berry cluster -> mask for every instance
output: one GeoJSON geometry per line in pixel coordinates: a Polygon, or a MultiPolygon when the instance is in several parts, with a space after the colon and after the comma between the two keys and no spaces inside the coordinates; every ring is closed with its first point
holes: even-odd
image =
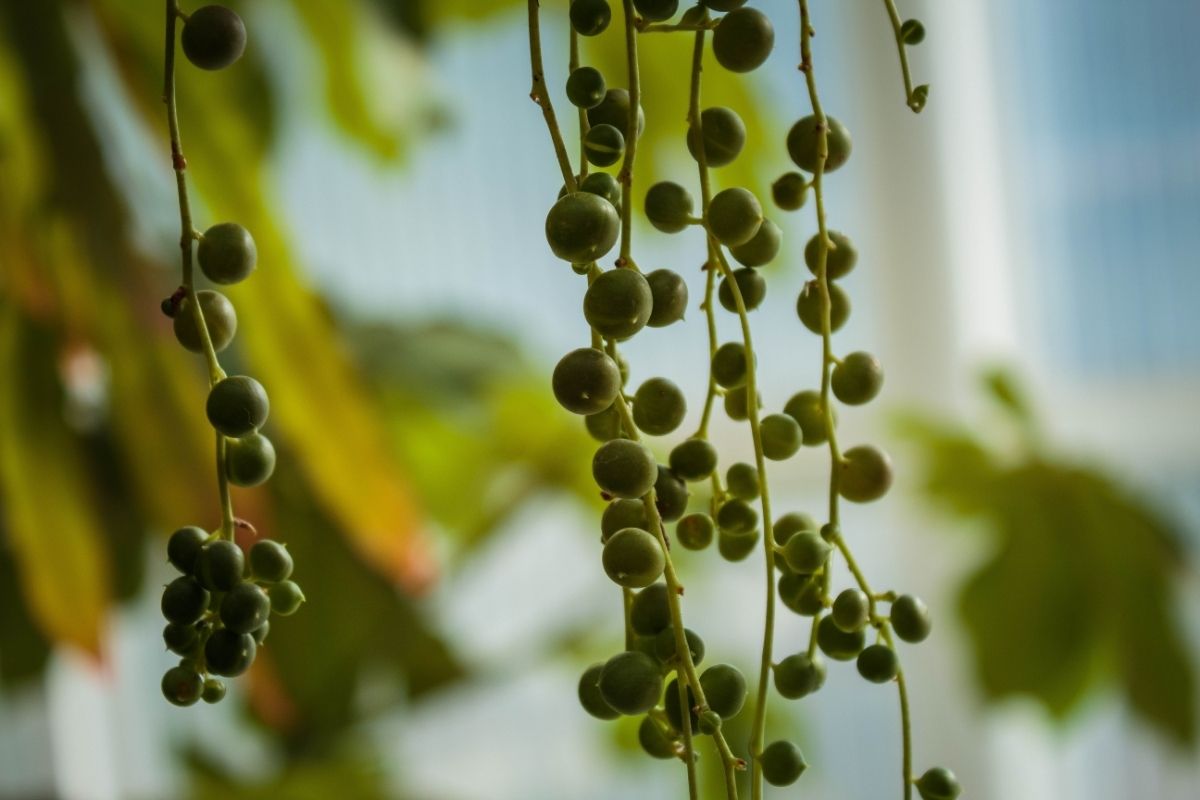
{"type": "MultiPolygon", "coordinates": [[[[752,191],[736,186],[713,192],[711,170],[730,164],[743,154],[747,129],[735,109],[700,106],[701,66],[709,33],[716,63],[738,74],[764,65],[775,45],[774,26],[764,13],[741,0],[705,0],[676,18],[678,0],[623,0],[629,88],[614,88],[595,67],[579,65],[577,37],[603,34],[614,18],[608,0],[572,0],[570,11],[572,61],[565,92],[580,117],[580,173],[572,170],[544,80],[536,0],[529,3],[534,98],[547,120],[565,184],[546,217],[545,234],[552,252],[588,280],[582,303],[592,342],[565,355],[554,368],[551,388],[562,407],[585,418],[586,428],[600,443],[591,464],[596,485],[610,502],[601,519],[601,567],[626,596],[626,649],[584,671],[577,692],[585,711],[600,719],[643,714],[638,741],[651,757],[683,759],[695,797],[693,734],[711,735],[725,767],[729,797],[737,797],[733,772],[746,766],[722,735],[722,724],[747,706],[748,684],[737,667],[721,663],[696,671],[706,652],[702,638],[683,625],[678,578],[672,564],[666,523],[675,523],[674,538],[684,549],[703,550],[715,540],[721,557],[739,562],[762,545],[770,583],[760,681],[755,692],[749,756],[755,798],[763,781],[781,787],[795,782],[807,767],[799,747],[788,741],[765,742],[768,676],[781,696],[796,700],[824,685],[827,659],[856,662],[859,673],[869,682],[898,684],[907,727],[907,692],[893,639],[919,643],[931,633],[928,609],[915,596],[872,592],[842,535],[838,500],[866,503],[884,496],[893,482],[891,460],[871,444],[839,449],[833,399],[849,407],[869,403],[882,389],[883,371],[877,358],[863,351],[835,357],[831,337],[849,319],[850,301],[836,282],[855,268],[859,256],[849,236],[825,228],[823,178],[849,161],[852,139],[844,126],[821,110],[813,80],[807,0],[800,0],[803,63],[814,111],[792,125],[785,150],[800,171],[786,173],[772,184],[772,200],[781,211],[799,210],[813,194],[819,229],[803,250],[812,277],[796,300],[801,325],[822,338],[823,358],[820,388],[798,392],[776,413],[762,414],[749,314],[766,301],[767,284],[761,268],[778,257],[784,234],[752,191]],[[649,328],[680,322],[689,300],[686,280],[670,269],[642,273],[631,254],[631,186],[636,146],[643,127],[636,44],[643,34],[681,32],[695,35],[687,149],[698,166],[700,198],[676,181],[660,181],[645,192],[644,215],[654,228],[669,235],[699,227],[707,241],[705,311],[709,336],[709,387],[699,428],[670,448],[664,465],[642,439],[675,434],[687,414],[686,395],[667,377],[650,377],[630,393],[619,344],[649,328]],[[772,520],[766,462],[790,459],[805,446],[826,446],[831,454],[830,505],[824,525],[807,514],[789,513],[772,520]],[[731,420],[749,423],[756,463],[734,463],[722,472],[708,429],[717,398],[731,420]],[[776,663],[772,660],[775,600],[813,621],[808,646],[776,663]],[[831,598],[832,557],[839,552],[857,583],[831,598]],[[741,337],[720,344],[716,306],[736,316],[741,337]],[[712,495],[705,510],[690,510],[689,483],[709,483],[712,495]],[[598,265],[621,242],[613,269],[598,265]],[[621,164],[617,176],[591,170],[621,164]]],[[[954,775],[939,767],[914,780],[906,727],[904,757],[904,797],[915,787],[924,800],[951,800],[960,794],[954,775]]],[[[921,23],[911,20],[896,28],[902,47],[923,39],[921,23]]]]}
{"type": "Polygon", "coordinates": [[[235,63],[245,50],[246,30],[238,14],[222,6],[205,6],[185,16],[175,0],[167,0],[166,98],[173,160],[180,196],[182,286],[161,304],[163,312],[172,319],[175,336],[184,349],[204,355],[211,378],[205,413],[215,432],[222,525],[212,534],[196,526],[178,529],[168,541],[168,560],[183,574],[164,588],[161,610],[168,623],[163,634],[167,649],[183,658],[179,665],[167,671],[162,682],[163,695],[175,705],[190,705],[201,699],[217,703],[225,694],[225,686],[215,676],[236,677],[250,666],[269,629],[268,614],[294,614],[305,597],[291,580],[292,558],[280,543],[260,539],[250,550],[249,563],[234,538],[235,528],[248,525],[235,520],[229,486],[254,487],[271,478],[277,458],[273,444],[259,431],[269,415],[269,399],[261,383],[246,375],[226,376],[216,356],[233,342],[238,320],[232,302],[219,291],[194,289],[193,258],[208,281],[227,286],[248,278],[257,267],[257,248],[249,231],[234,222],[219,223],[200,233],[192,227],[176,108],[174,82],[175,26],[178,19],[185,20],[180,40],[185,55],[195,66],[212,71],[235,63]]]}

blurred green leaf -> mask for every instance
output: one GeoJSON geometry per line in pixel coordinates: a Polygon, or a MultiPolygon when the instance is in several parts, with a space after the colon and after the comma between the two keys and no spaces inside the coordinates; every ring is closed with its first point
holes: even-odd
{"type": "Polygon", "coordinates": [[[388,789],[384,773],[381,768],[366,761],[360,755],[352,754],[290,762],[281,773],[269,780],[247,781],[243,776],[230,774],[212,760],[194,751],[186,755],[192,781],[189,796],[195,800],[259,800],[266,797],[275,800],[327,800],[338,796],[358,800],[397,800],[395,793],[388,789]]]}
{"type": "Polygon", "coordinates": [[[46,638],[34,625],[19,591],[19,576],[18,567],[4,538],[0,534],[0,687],[12,688],[39,677],[48,659],[49,646],[46,638]]]}

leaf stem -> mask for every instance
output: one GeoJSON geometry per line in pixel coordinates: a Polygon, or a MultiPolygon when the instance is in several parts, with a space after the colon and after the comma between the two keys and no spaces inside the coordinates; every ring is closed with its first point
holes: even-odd
{"type": "Polygon", "coordinates": [[[622,187],[622,230],[620,254],[617,266],[634,266],[631,255],[632,241],[633,173],[639,135],[639,115],[641,99],[640,77],[638,60],[636,18],[632,0],[623,0],[625,40],[628,78],[629,108],[624,158],[618,179],[622,187]]]}
{"type": "Polygon", "coordinates": [[[924,100],[916,96],[912,83],[910,69],[907,54],[907,48],[902,37],[902,22],[895,4],[894,0],[883,0],[884,4],[892,25],[902,72],[906,103],[914,113],[920,113],[924,106],[924,100]]]}
{"type": "Polygon", "coordinates": [[[540,33],[539,4],[538,0],[528,0],[528,20],[531,66],[531,84],[530,97],[541,109],[551,137],[556,157],[566,185],[569,192],[577,191],[578,185],[557,120],[553,105],[546,87],[540,33]]]}

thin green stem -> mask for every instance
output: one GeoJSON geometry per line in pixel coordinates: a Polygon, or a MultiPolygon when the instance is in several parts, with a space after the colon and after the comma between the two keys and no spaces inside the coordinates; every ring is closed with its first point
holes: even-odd
{"type": "MultiPolygon", "coordinates": [[[[682,722],[681,726],[684,748],[684,754],[683,759],[686,766],[689,795],[689,800],[699,800],[699,786],[696,771],[691,725],[691,713],[681,713],[682,722]]],[[[677,688],[679,699],[679,706],[682,711],[688,709],[687,694],[687,682],[681,679],[677,671],[677,688]]]]}
{"type": "MultiPolygon", "coordinates": [[[[904,800],[911,800],[913,783],[912,760],[911,720],[909,700],[905,675],[902,667],[898,666],[896,679],[900,709],[902,733],[902,779],[904,787],[904,800]]],[[[895,652],[896,649],[889,624],[884,624],[880,631],[887,646],[895,652]]]]}
{"type": "Polygon", "coordinates": [[[626,125],[626,137],[624,159],[618,176],[622,187],[622,206],[621,210],[622,226],[620,255],[617,262],[618,266],[634,266],[631,254],[632,242],[633,175],[639,135],[638,123],[641,98],[640,77],[638,60],[636,18],[632,0],[623,0],[624,22],[629,100],[629,113],[626,125]]]}
{"type": "Polygon", "coordinates": [[[541,109],[551,137],[556,157],[566,186],[569,192],[577,191],[578,184],[570,163],[565,144],[545,82],[540,32],[539,5],[538,0],[528,0],[528,20],[531,66],[531,84],[530,97],[541,109]]]}
{"type": "MultiPolygon", "coordinates": [[[[578,122],[580,147],[579,160],[580,166],[579,179],[586,177],[589,171],[589,164],[586,153],[585,137],[589,128],[586,109],[578,108],[578,122]]],[[[570,31],[570,39],[569,70],[571,74],[580,67],[579,37],[577,31],[571,26],[570,31]]]]}
{"type": "Polygon", "coordinates": [[[924,99],[916,96],[912,83],[910,69],[907,54],[907,48],[902,37],[902,22],[895,4],[894,0],[883,0],[884,4],[892,25],[901,67],[905,93],[906,103],[914,113],[920,113],[924,106],[924,99]]]}

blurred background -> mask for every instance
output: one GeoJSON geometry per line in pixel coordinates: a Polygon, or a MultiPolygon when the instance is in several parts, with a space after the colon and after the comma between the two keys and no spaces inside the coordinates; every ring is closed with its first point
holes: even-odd
{"type": "MultiPolygon", "coordinates": [[[[274,481],[234,496],[239,515],[290,545],[309,603],[273,632],[252,672],[221,705],[176,709],[162,700],[158,679],[172,661],[159,640],[165,537],[175,527],[218,520],[200,360],[179,349],[158,303],[178,285],[178,219],[161,98],[162,3],[157,0],[0,0],[0,798],[654,798],[683,796],[683,770],[640,754],[633,723],[596,723],[575,702],[578,672],[620,648],[620,597],[599,567],[598,500],[587,469],[593,443],[549,393],[549,368],[585,339],[580,280],[544,246],[542,220],[561,183],[529,85],[524,3],[514,0],[248,0],[233,3],[250,29],[246,58],[219,74],[179,64],[180,115],[198,226],[235,219],[255,234],[262,268],[230,292],[241,321],[226,367],[258,376],[273,396],[268,432],[281,452],[274,481]]],[[[935,613],[935,636],[901,652],[913,687],[917,766],[950,765],[973,800],[1182,800],[1200,796],[1195,657],[1200,646],[1200,425],[1200,225],[1200,6],[1187,0],[1146,0],[1137,7],[1071,0],[993,4],[900,0],[901,14],[925,20],[929,38],[910,50],[917,81],[933,85],[921,116],[905,108],[890,25],[881,3],[815,1],[816,67],[824,103],[854,134],[854,158],[828,182],[831,226],[855,237],[861,264],[845,282],[855,309],[836,346],[876,352],[889,376],[880,402],[841,415],[842,442],[874,441],[892,452],[901,479],[886,502],[846,510],[844,529],[874,585],[923,595],[935,613]]],[[[867,684],[843,664],[820,693],[798,704],[772,699],[771,732],[796,737],[812,766],[797,786],[768,795],[869,800],[895,796],[900,740],[894,689],[867,684]]],[[[776,21],[777,49],[764,67],[747,77],[706,69],[705,105],[732,105],[750,125],[750,150],[716,179],[760,192],[788,166],[782,136],[808,108],[798,63],[798,11],[793,0],[754,0],[776,21]]],[[[754,323],[767,410],[819,380],[819,343],[794,318],[802,245],[816,229],[811,208],[774,216],[787,240],[754,323]]],[[[688,591],[684,618],[707,640],[709,658],[754,671],[761,632],[761,562],[726,563],[712,550],[676,554],[688,591]]],[[[642,37],[646,128],[636,182],[695,179],[683,142],[690,37],[642,37]]],[[[662,374],[702,398],[708,350],[700,311],[685,324],[644,333],[626,347],[634,383],[662,374]]],[[[779,510],[821,513],[828,452],[808,449],[770,472],[779,510]]],[[[644,226],[634,235],[639,264],[681,271],[701,298],[703,243],[694,233],[669,237],[644,226]]],[[[543,2],[550,87],[565,110],[566,0],[543,2]]],[[[621,37],[616,27],[586,44],[584,57],[621,85],[621,37]]],[[[751,455],[748,429],[719,415],[714,434],[725,464],[751,455]]],[[[786,654],[807,643],[807,622],[783,612],[776,648],[786,654]]],[[[722,312],[722,337],[734,337],[736,320],[722,312]]]]}

